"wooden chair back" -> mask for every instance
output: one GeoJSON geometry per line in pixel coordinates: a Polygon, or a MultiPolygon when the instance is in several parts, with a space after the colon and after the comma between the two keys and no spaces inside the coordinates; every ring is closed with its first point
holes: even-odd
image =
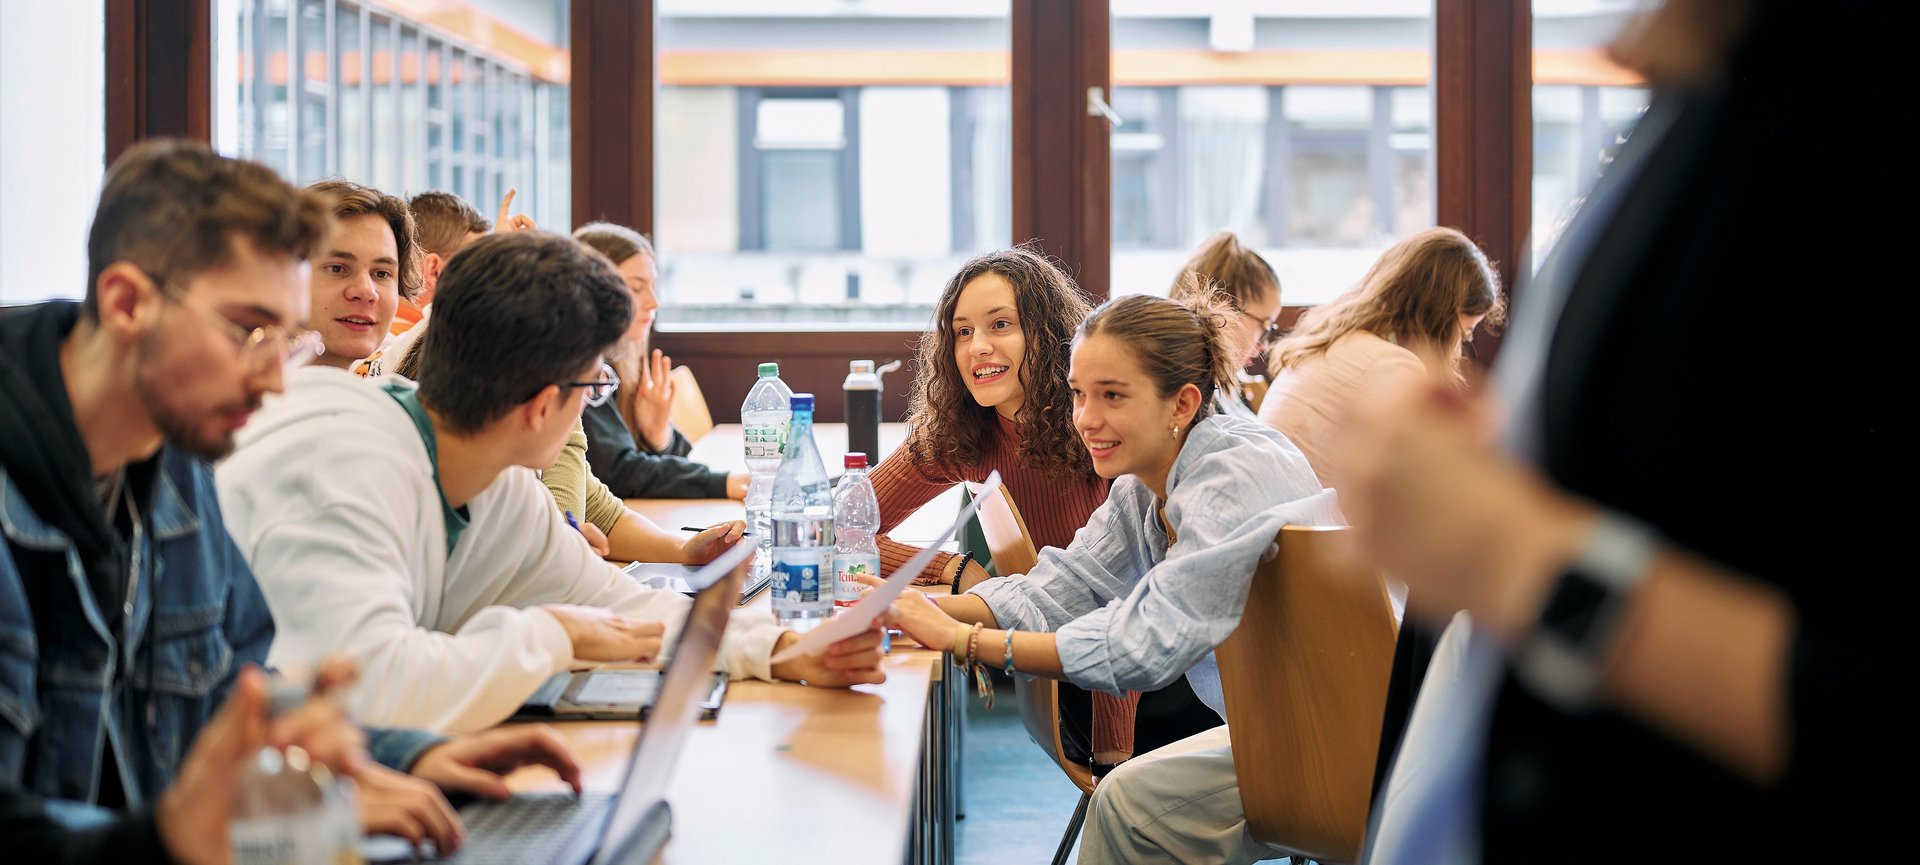
{"type": "Polygon", "coordinates": [[[1278,555],[1260,565],[1254,576],[1240,627],[1216,652],[1224,692],[1235,767],[1250,833],[1257,839],[1319,862],[1355,862],[1366,832],[1378,744],[1398,626],[1382,575],[1353,567],[1341,548],[1351,542],[1351,529],[1287,526],[1278,534],[1278,555]]]}
{"type": "Polygon", "coordinates": [[[682,364],[671,371],[670,376],[675,386],[674,398],[670,410],[670,422],[691,442],[696,442],[710,432],[715,426],[705,398],[691,369],[682,364]]]}

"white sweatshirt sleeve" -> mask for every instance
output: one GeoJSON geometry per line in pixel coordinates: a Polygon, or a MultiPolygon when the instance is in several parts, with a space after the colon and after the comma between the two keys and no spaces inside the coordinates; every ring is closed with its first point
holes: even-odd
{"type": "Polygon", "coordinates": [[[279,631],[270,658],[274,664],[312,664],[329,655],[347,655],[359,665],[359,680],[345,700],[354,718],[372,725],[416,727],[456,733],[484,729],[510,716],[548,677],[572,664],[571,643],[558,621],[545,611],[498,605],[486,607],[449,634],[421,624],[424,611],[438,606],[412,557],[444,555],[440,533],[409,525],[356,499],[329,501],[324,507],[288,509],[301,518],[256,525],[250,537],[241,539],[272,607],[279,631]]]}
{"type": "MultiPolygon", "coordinates": [[[[539,603],[563,603],[606,607],[634,620],[664,622],[667,627],[664,645],[669,653],[691,607],[690,600],[677,592],[645,587],[594,554],[577,532],[567,525],[532,472],[511,471],[500,482],[512,508],[520,512],[514,523],[531,527],[534,538],[525,543],[526,557],[521,563],[521,573],[538,576],[538,585],[526,585],[524,594],[507,602],[522,606],[539,603]]],[[[720,651],[720,664],[731,677],[771,680],[769,658],[782,630],[771,616],[748,612],[735,613],[720,651]]]]}

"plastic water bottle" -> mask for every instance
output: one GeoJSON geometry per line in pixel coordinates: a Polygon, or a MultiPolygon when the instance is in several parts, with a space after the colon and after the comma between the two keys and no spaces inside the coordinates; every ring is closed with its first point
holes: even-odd
{"type": "MultiPolygon", "coordinates": [[[[263,748],[241,770],[236,789],[230,837],[235,865],[329,865],[361,861],[357,846],[361,830],[355,785],[351,780],[336,777],[297,747],[282,749],[263,748]]],[[[277,715],[301,704],[307,697],[306,689],[276,683],[268,714],[277,715]]]]}
{"type": "Polygon", "coordinates": [[[758,368],[759,379],[751,389],[742,407],[742,421],[744,428],[744,455],[751,477],[745,503],[748,531],[753,534],[757,549],[751,578],[756,580],[770,573],[773,540],[770,511],[773,480],[780,466],[791,414],[792,391],[778,376],[778,363],[761,363],[758,368]]]}
{"type": "Polygon", "coordinates": [[[791,419],[783,459],[773,482],[772,507],[773,544],[771,598],[776,620],[797,631],[810,630],[832,614],[834,591],[832,583],[834,540],[833,498],[826,471],[812,434],[814,395],[803,393],[791,397],[791,419]]]}
{"type": "Polygon", "coordinates": [[[834,603],[836,607],[852,606],[869,587],[857,580],[857,576],[879,577],[880,562],[877,541],[880,519],[876,494],[868,476],[867,454],[853,451],[844,457],[844,472],[834,490],[834,522],[835,538],[833,560],[835,578],[834,603]]]}

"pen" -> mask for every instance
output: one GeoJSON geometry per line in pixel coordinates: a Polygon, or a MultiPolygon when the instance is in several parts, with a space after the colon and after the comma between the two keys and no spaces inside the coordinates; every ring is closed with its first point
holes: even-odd
{"type": "Polygon", "coordinates": [[[563,511],[567,524],[576,531],[580,531],[580,526],[574,515],[569,511],[563,511]]]}
{"type": "MultiPolygon", "coordinates": [[[[681,526],[679,530],[697,533],[706,531],[712,527],[681,526]]],[[[753,533],[747,532],[743,532],[741,537],[752,537],[753,533]]]]}

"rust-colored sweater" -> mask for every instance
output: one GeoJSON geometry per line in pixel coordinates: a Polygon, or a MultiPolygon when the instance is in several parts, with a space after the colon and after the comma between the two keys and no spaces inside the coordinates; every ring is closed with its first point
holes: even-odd
{"type": "MultiPolygon", "coordinates": [[[[903,451],[881,462],[870,475],[880,507],[880,551],[884,573],[893,573],[919,551],[918,547],[887,538],[887,533],[923,505],[958,482],[982,482],[991,471],[997,470],[1037,547],[1065,548],[1107,497],[1110,481],[1097,477],[1086,480],[1052,478],[1018,460],[1019,425],[996,413],[996,434],[984,444],[981,461],[973,466],[947,467],[913,463],[903,451]]],[[[1131,754],[1138,692],[1129,692],[1123,697],[1093,692],[1092,750],[1105,759],[1117,754],[1131,754]]],[[[953,557],[945,553],[937,555],[924,573],[927,577],[942,573],[953,557]]]]}

